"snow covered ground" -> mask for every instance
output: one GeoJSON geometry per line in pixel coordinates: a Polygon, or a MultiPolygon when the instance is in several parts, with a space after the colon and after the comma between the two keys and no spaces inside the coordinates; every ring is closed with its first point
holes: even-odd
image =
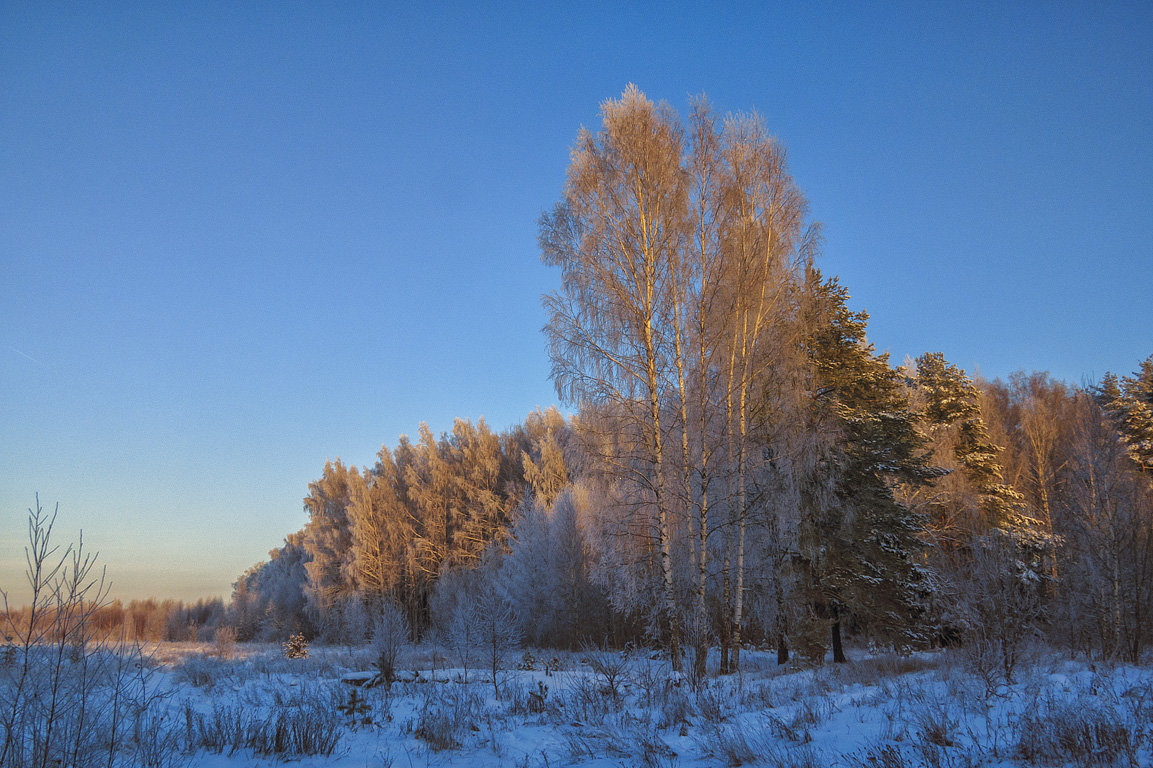
{"type": "Polygon", "coordinates": [[[855,654],[850,664],[811,669],[778,668],[770,653],[745,652],[741,675],[711,678],[695,689],[649,653],[536,651],[511,658],[494,685],[491,674],[454,665],[443,651],[426,647],[410,649],[402,660],[402,678],[390,688],[354,686],[344,677],[363,681],[372,667],[368,651],[313,647],[309,658],[289,660],[274,646],[240,646],[232,658],[214,657],[211,647],[165,645],[153,656],[167,699],[167,721],[156,726],[171,731],[171,763],[220,768],[273,764],[286,758],[301,766],[685,766],[745,765],[879,768],[1047,765],[1153,766],[1153,669],[1072,661],[1051,653],[1041,655],[1020,671],[1013,685],[987,685],[950,652],[906,656],[855,654]],[[290,744],[292,729],[330,739],[331,754],[262,756],[244,743],[253,732],[266,748],[290,744]]]}

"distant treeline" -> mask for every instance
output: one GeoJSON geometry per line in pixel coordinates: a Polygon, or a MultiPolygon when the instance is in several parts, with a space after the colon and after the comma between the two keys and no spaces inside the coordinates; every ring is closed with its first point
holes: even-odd
{"type": "MultiPolygon", "coordinates": [[[[107,603],[85,604],[74,612],[83,615],[87,637],[103,641],[143,641],[204,642],[213,640],[219,627],[228,626],[226,605],[222,599],[200,599],[192,603],[173,600],[146,599],[129,601],[126,605],[118,599],[107,603]]],[[[8,620],[2,623],[20,635],[30,620],[31,608],[26,607],[8,612],[8,620]]],[[[38,618],[38,626],[52,626],[56,634],[67,633],[74,622],[63,616],[43,615],[38,618]]],[[[46,639],[59,640],[54,636],[46,639]]]]}

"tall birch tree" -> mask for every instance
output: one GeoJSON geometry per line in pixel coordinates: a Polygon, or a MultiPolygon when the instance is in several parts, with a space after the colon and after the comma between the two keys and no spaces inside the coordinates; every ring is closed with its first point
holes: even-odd
{"type": "Polygon", "coordinates": [[[583,128],[577,139],[561,203],[541,220],[542,261],[562,268],[562,288],[544,298],[551,317],[546,329],[551,345],[552,373],[559,394],[582,407],[610,403],[628,432],[616,441],[617,456],[607,457],[642,502],[635,508],[644,516],[660,578],[660,624],[675,664],[680,665],[680,632],[674,588],[671,527],[672,500],[668,483],[666,447],[667,417],[664,407],[670,362],[669,308],[684,237],[688,187],[681,163],[685,136],[670,107],[652,103],[631,84],[621,97],[601,104],[602,127],[596,134],[583,128]]]}

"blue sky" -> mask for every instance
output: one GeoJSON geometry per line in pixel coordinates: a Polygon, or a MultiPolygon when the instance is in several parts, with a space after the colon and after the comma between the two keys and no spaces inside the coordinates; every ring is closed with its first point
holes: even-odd
{"type": "Polygon", "coordinates": [[[870,338],[897,360],[932,349],[988,378],[1035,368],[1076,383],[1134,369],[1153,347],[1153,4],[1141,3],[776,4],[448,4],[326,3],[64,4],[0,1],[0,587],[19,594],[23,518],[35,495],[61,506],[60,532],[99,550],[120,597],[226,595],[235,577],[305,522],[300,500],[328,457],[362,465],[424,420],[438,433],[460,415],[503,427],[556,400],[548,375],[539,299],[558,279],[538,263],[535,219],[558,198],[571,145],[580,125],[596,126],[598,104],[631,83],[682,110],[691,94],[706,93],[719,111],[757,110],[788,148],[791,168],[825,231],[824,271],[841,275],[857,306],[871,312],[870,338]]]}

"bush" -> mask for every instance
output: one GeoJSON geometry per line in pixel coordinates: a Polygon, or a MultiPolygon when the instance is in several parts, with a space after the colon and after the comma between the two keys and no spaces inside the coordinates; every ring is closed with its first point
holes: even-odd
{"type": "Polygon", "coordinates": [[[173,675],[176,680],[198,687],[211,688],[231,674],[231,665],[216,659],[198,654],[187,656],[173,666],[173,675]]]}
{"type": "Polygon", "coordinates": [[[445,691],[429,690],[419,712],[410,725],[412,734],[427,743],[432,750],[441,751],[459,748],[463,743],[463,734],[467,731],[478,730],[477,718],[481,708],[480,697],[465,686],[455,686],[445,691]]]}
{"type": "Polygon", "coordinates": [[[386,687],[390,688],[395,679],[397,662],[401,650],[408,645],[410,634],[409,624],[402,610],[395,603],[388,601],[383,604],[380,614],[374,623],[372,639],[372,649],[375,656],[374,663],[378,670],[379,681],[384,683],[386,687]]]}
{"type": "Polygon", "coordinates": [[[601,682],[603,691],[616,702],[620,702],[624,690],[623,686],[632,672],[633,666],[633,660],[628,652],[586,647],[583,654],[586,661],[601,682]]]}
{"type": "Polygon", "coordinates": [[[710,758],[721,760],[726,765],[732,768],[757,762],[759,751],[750,740],[740,724],[723,726],[713,721],[698,740],[698,745],[703,755],[710,758]]]}
{"type": "Polygon", "coordinates": [[[1129,765],[1137,765],[1136,755],[1142,739],[1141,730],[1137,723],[1128,721],[1123,713],[1111,707],[1097,708],[1074,702],[1050,702],[1049,705],[1023,716],[1019,724],[1018,739],[1015,750],[1017,757],[1031,764],[1064,765],[1070,763],[1079,766],[1106,766],[1115,764],[1124,758],[1129,765]]]}
{"type": "Polygon", "coordinates": [[[215,655],[223,659],[231,659],[235,653],[237,641],[237,631],[235,627],[229,626],[221,626],[216,629],[214,635],[214,651],[215,655]]]}
{"type": "Polygon", "coordinates": [[[291,636],[282,646],[285,657],[291,659],[299,659],[308,657],[309,653],[309,643],[302,634],[298,633],[291,636]]]}
{"type": "Polygon", "coordinates": [[[185,714],[189,751],[202,748],[218,754],[226,752],[230,756],[242,749],[250,750],[253,754],[264,756],[291,757],[315,755],[328,756],[334,752],[343,734],[339,719],[332,710],[316,703],[298,702],[294,705],[277,707],[271,714],[264,716],[241,707],[216,706],[208,717],[186,707],[185,714]]]}

